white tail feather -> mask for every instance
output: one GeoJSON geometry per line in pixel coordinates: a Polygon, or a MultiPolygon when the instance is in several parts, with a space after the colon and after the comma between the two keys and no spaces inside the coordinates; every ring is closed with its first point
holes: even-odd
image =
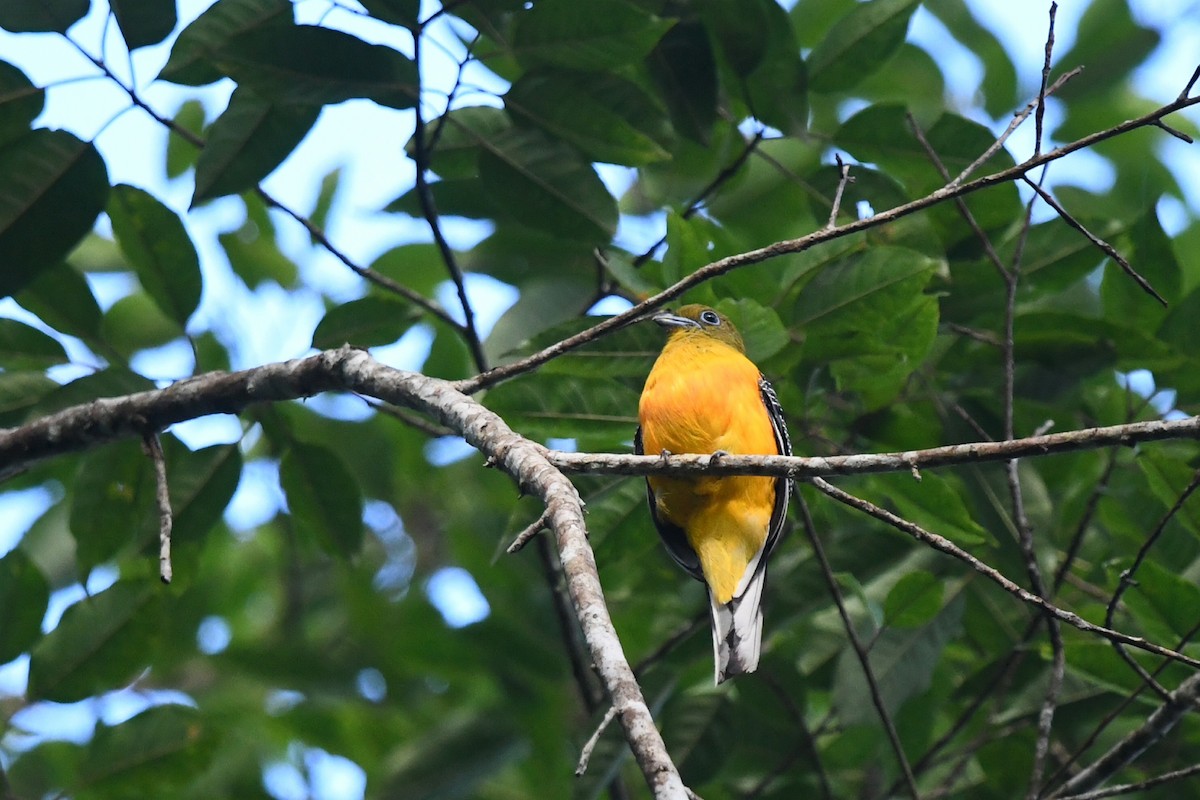
{"type": "Polygon", "coordinates": [[[765,562],[761,563],[761,551],[748,567],[735,595],[728,604],[718,604],[710,593],[714,650],[715,680],[717,684],[734,675],[752,672],[757,669],[760,657],[763,616],[761,609],[762,592],[765,581],[765,562]]]}

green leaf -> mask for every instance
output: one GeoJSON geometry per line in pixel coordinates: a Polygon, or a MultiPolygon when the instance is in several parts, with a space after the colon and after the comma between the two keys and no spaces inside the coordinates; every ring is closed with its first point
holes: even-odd
{"type": "Polygon", "coordinates": [[[591,166],[567,145],[557,142],[534,130],[511,130],[500,135],[486,144],[481,158],[480,171],[486,196],[498,211],[522,224],[568,237],[598,242],[607,240],[615,232],[618,214],[615,202],[591,166]]]}
{"type": "Polygon", "coordinates": [[[162,590],[151,580],[139,579],[132,581],[120,581],[101,593],[83,599],[66,609],[57,627],[42,638],[32,651],[27,694],[29,698],[65,703],[78,701],[104,691],[120,688],[134,678],[153,656],[153,642],[162,625],[159,594],[162,590]]]}
{"type": "MultiPolygon", "coordinates": [[[[914,629],[885,628],[874,640],[868,659],[886,710],[894,715],[904,701],[927,690],[944,647],[951,638],[957,635],[961,626],[964,604],[960,597],[951,602],[928,624],[914,629]]],[[[879,719],[863,674],[863,670],[853,650],[848,645],[843,650],[835,668],[833,699],[843,723],[850,725],[878,725],[879,719]]]]}
{"type": "Polygon", "coordinates": [[[660,145],[666,122],[664,112],[635,84],[615,75],[580,73],[556,70],[530,72],[518,80],[504,97],[505,107],[514,118],[536,126],[578,148],[595,161],[636,166],[669,158],[669,153],[660,145]]]}
{"type": "Polygon", "coordinates": [[[791,340],[788,333],[775,310],[763,306],[753,298],[745,297],[735,300],[723,300],[717,303],[716,308],[731,319],[744,341],[747,356],[756,363],[761,363],[786,347],[791,340]]]}
{"type": "Polygon", "coordinates": [[[1184,637],[1189,635],[1196,622],[1193,611],[1200,603],[1200,589],[1192,582],[1151,560],[1145,560],[1136,574],[1136,584],[1124,597],[1132,612],[1145,624],[1144,618],[1147,614],[1161,618],[1169,627],[1175,637],[1184,637]]]}
{"type": "Polygon", "coordinates": [[[667,107],[673,126],[679,134],[703,145],[708,145],[717,116],[717,80],[716,65],[709,38],[703,26],[698,23],[682,22],[666,33],[647,57],[646,62],[652,79],[667,107]]]}
{"type": "Polygon", "coordinates": [[[182,336],[184,331],[178,322],[168,317],[154,300],[145,291],[137,291],[118,300],[103,314],[103,341],[127,360],[140,350],[159,347],[182,336]]]}
{"type": "MultiPolygon", "coordinates": [[[[512,128],[512,122],[504,110],[487,106],[475,106],[451,110],[427,126],[430,150],[425,156],[429,166],[441,179],[462,179],[478,177],[479,172],[478,162],[483,143],[512,128]]],[[[405,153],[412,159],[417,159],[416,133],[405,146],[405,153]]]]}
{"type": "Polygon", "coordinates": [[[83,570],[89,569],[112,558],[121,550],[140,543],[156,517],[154,477],[149,457],[142,452],[139,443],[124,441],[92,450],[81,458],[70,500],[70,531],[76,542],[76,558],[83,570]]]}
{"type": "Polygon", "coordinates": [[[917,0],[872,0],[858,4],[849,14],[839,20],[814,49],[809,59],[810,85],[814,91],[827,93],[851,89],[861,80],[882,66],[901,45],[905,39],[909,21],[918,4],[917,0]]]}
{"type": "Polygon", "coordinates": [[[1085,69],[1055,95],[1067,101],[1109,92],[1151,53],[1162,37],[1157,31],[1137,24],[1127,0],[1095,0],[1088,4],[1079,24],[1074,43],[1069,51],[1056,57],[1056,62],[1068,69],[1083,65],[1085,69]]]}
{"type": "Polygon", "coordinates": [[[135,373],[121,367],[110,367],[81,377],[61,386],[38,404],[36,414],[44,416],[74,405],[80,405],[101,397],[114,397],[149,390],[156,388],[152,382],[135,373]]]}
{"type": "Polygon", "coordinates": [[[115,186],[108,211],[116,240],[134,267],[142,286],[164,313],[184,327],[199,303],[202,282],[198,256],[189,236],[178,216],[154,197],[141,189],[126,185],[115,186]]]}
{"type": "Polygon", "coordinates": [[[26,421],[26,411],[35,406],[45,397],[59,388],[59,384],[45,375],[43,371],[10,371],[0,372],[0,426],[11,427],[26,421]]]}
{"type": "Polygon", "coordinates": [[[362,543],[362,499],[359,487],[336,452],[323,446],[294,442],[284,454],[280,466],[280,481],[288,502],[290,512],[298,533],[318,543],[329,553],[348,557],[358,552],[362,543]]]}
{"type": "Polygon", "coordinates": [[[123,796],[134,786],[139,793],[156,796],[180,796],[192,787],[209,765],[216,742],[211,724],[199,710],[180,705],[163,705],[150,708],[118,725],[111,726],[99,722],[80,769],[78,780],[97,796],[123,796]]]}
{"type": "Polygon", "coordinates": [[[800,55],[800,48],[786,12],[781,5],[771,0],[754,0],[748,3],[739,2],[730,5],[743,7],[750,18],[758,15],[750,9],[757,5],[766,22],[768,37],[762,60],[744,79],[745,100],[752,114],[761,121],[786,133],[801,134],[807,129],[809,108],[807,95],[808,79],[806,66],[800,55]]]}
{"type": "Polygon", "coordinates": [[[1021,99],[1018,95],[1018,81],[1015,67],[1005,47],[989,28],[977,19],[971,7],[963,0],[925,0],[924,7],[934,14],[959,42],[970,42],[971,51],[982,61],[984,72],[982,85],[988,88],[981,98],[989,115],[998,118],[1005,112],[1011,111],[1021,99]]]}
{"type": "Polygon", "coordinates": [[[318,324],[313,334],[312,347],[319,349],[328,349],[350,344],[360,347],[373,347],[396,342],[421,316],[411,305],[380,296],[369,296],[335,306],[329,310],[318,324]]]}
{"type": "Polygon", "coordinates": [[[502,356],[531,337],[551,327],[570,319],[578,318],[580,310],[591,304],[595,295],[595,279],[583,273],[564,273],[552,278],[538,278],[524,281],[517,301],[504,312],[493,327],[484,343],[486,355],[494,359],[502,356]]]}
{"type": "Polygon", "coordinates": [[[609,70],[635,62],[646,56],[674,22],[647,13],[633,3],[622,0],[591,0],[585,5],[569,0],[543,0],[518,17],[512,41],[513,52],[524,67],[549,66],[590,71],[609,70]]]}
{"type": "MultiPolygon", "coordinates": [[[[1131,226],[1128,236],[1133,247],[1123,253],[1133,268],[1171,305],[1180,300],[1181,270],[1172,250],[1170,239],[1163,230],[1155,212],[1152,208],[1131,226]]],[[[1136,319],[1138,326],[1146,330],[1156,329],[1165,318],[1169,310],[1141,288],[1124,270],[1110,260],[1106,264],[1103,280],[1100,289],[1106,318],[1122,324],[1136,319]]]]}
{"type": "Polygon", "coordinates": [[[0,367],[6,370],[17,369],[43,369],[56,364],[67,363],[68,357],[61,345],[53,338],[34,328],[11,319],[0,319],[0,367]]]}
{"type": "Polygon", "coordinates": [[[890,499],[900,514],[925,528],[964,547],[972,547],[992,543],[992,537],[975,519],[964,500],[965,492],[961,480],[954,476],[926,472],[918,483],[906,474],[877,479],[873,485],[875,489],[890,499]]]}
{"type": "Polygon", "coordinates": [[[239,484],[242,468],[241,454],[237,445],[215,445],[192,451],[173,437],[164,437],[163,442],[173,516],[172,538],[174,542],[182,544],[202,541],[219,522],[239,484]]]}
{"type": "Polygon", "coordinates": [[[214,56],[231,38],[262,26],[292,24],[293,8],[290,0],[218,0],[180,33],[173,46],[168,60],[157,78],[174,83],[197,86],[215,82],[224,76],[213,63],[214,56]]]}
{"type": "Polygon", "coordinates": [[[320,106],[281,104],[260,98],[248,89],[239,87],[233,94],[226,109],[208,129],[206,143],[196,162],[195,190],[191,202],[192,207],[203,201],[252,188],[273,171],[298,145],[315,123],[320,112],[320,106]]]}
{"type": "Polygon", "coordinates": [[[45,97],[44,90],[33,85],[21,70],[10,64],[0,61],[0,147],[12,140],[25,135],[29,130],[33,122],[42,113],[45,97]]]}
{"type": "Polygon", "coordinates": [[[944,589],[944,583],[931,573],[923,571],[914,571],[903,576],[888,593],[883,607],[885,624],[893,627],[904,628],[913,628],[921,626],[929,622],[941,608],[944,589]]]}
{"type": "Polygon", "coordinates": [[[265,205],[261,199],[251,194],[242,196],[246,207],[246,217],[241,226],[232,232],[219,234],[218,238],[235,273],[253,290],[266,281],[271,280],[285,288],[294,287],[298,279],[298,271],[295,263],[282,253],[276,243],[275,228],[265,205]]]}
{"type": "Polygon", "coordinates": [[[14,33],[37,32],[55,32],[65,34],[70,27],[87,13],[89,6],[88,0],[43,0],[31,3],[20,0],[7,0],[0,3],[0,28],[14,33]]]}
{"type": "Polygon", "coordinates": [[[369,98],[382,105],[397,109],[411,108],[416,101],[418,82],[417,68],[413,61],[390,47],[370,44],[342,31],[310,25],[257,27],[223,42],[214,59],[218,67],[242,86],[249,87],[258,95],[273,102],[318,105],[334,104],[357,98],[369,98]]]}
{"type": "MultiPolygon", "coordinates": [[[[185,173],[189,168],[194,166],[202,149],[185,140],[183,136],[173,135],[167,139],[166,162],[165,169],[168,178],[176,178],[185,173]]],[[[203,132],[206,119],[205,107],[199,100],[185,100],[180,106],[173,120],[175,125],[189,131],[199,137],[203,132]]]]}
{"type": "Polygon", "coordinates": [[[49,598],[49,584],[40,570],[21,549],[14,549],[0,559],[0,617],[5,620],[4,626],[0,627],[0,663],[7,663],[28,649],[39,637],[49,598]]]}
{"type": "Polygon", "coordinates": [[[161,42],[174,30],[177,20],[174,0],[110,0],[110,6],[127,45],[130,50],[161,42]]]}
{"type": "Polygon", "coordinates": [[[561,438],[576,439],[581,450],[612,449],[631,439],[636,425],[637,393],[631,388],[610,379],[580,379],[570,380],[549,380],[525,379],[508,382],[490,391],[485,398],[485,404],[508,422],[518,432],[535,439],[561,438]]]}
{"type": "Polygon", "coordinates": [[[104,207],[109,190],[105,164],[95,147],[67,132],[37,129],[0,147],[0,297],[11,295],[33,280],[41,271],[62,260],[87,233],[104,207]]]}
{"type": "MultiPolygon", "coordinates": [[[[699,6],[700,16],[711,37],[717,42],[720,53],[737,76],[744,77],[753,72],[763,61],[772,31],[768,5],[779,6],[770,0],[711,0],[699,6]]],[[[792,27],[784,17],[785,30],[790,31],[792,27]]]]}

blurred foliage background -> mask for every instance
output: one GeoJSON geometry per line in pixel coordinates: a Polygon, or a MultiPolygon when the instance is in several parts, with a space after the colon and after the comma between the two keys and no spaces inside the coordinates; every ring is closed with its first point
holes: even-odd
{"type": "MultiPolygon", "coordinates": [[[[92,141],[39,123],[48,94],[15,63],[0,63],[0,293],[0,425],[15,426],[62,408],[208,371],[254,365],[255,340],[299,341],[285,357],[349,342],[436,377],[462,379],[546,346],[720,258],[821,229],[829,218],[840,156],[853,165],[838,221],[847,222],[925,195],[945,183],[912,130],[917,125],[953,175],[977,158],[1037,91],[1049,9],[1034,1],[1001,12],[964,0],[696,0],[475,0],[419,8],[416,0],[221,0],[183,20],[170,0],[0,3],[0,24],[16,41],[65,43],[93,56],[78,77],[122,94],[129,115],[157,115],[167,149],[141,154],[158,178],[137,186],[117,180],[92,141]],[[296,198],[262,186],[338,104],[377,112],[347,143],[380,135],[392,164],[406,159],[403,192],[379,202],[339,194],[339,173],[311,174],[296,198]],[[235,313],[234,295],[250,290],[277,298],[273,314],[235,313]],[[131,53],[159,53],[157,74],[130,75],[131,53]],[[366,253],[353,225],[366,219],[383,246],[366,253]],[[1027,39],[1019,51],[995,32],[997,16],[1027,39]],[[83,20],[106,20],[99,41],[78,35],[83,20]]],[[[438,427],[351,396],[254,408],[235,420],[202,420],[163,434],[175,522],[174,583],[159,585],[153,467],[134,441],[39,463],[0,484],[13,532],[0,563],[0,759],[3,797],[639,798],[647,792],[615,725],[603,735],[584,778],[572,775],[581,747],[607,709],[563,598],[549,541],[509,558],[502,547],[542,510],[438,427]]],[[[729,273],[686,294],[730,314],[785,407],[799,455],[901,450],[1005,437],[1006,282],[959,211],[946,203],[887,225],[729,273]]],[[[1002,262],[1019,273],[1012,309],[1014,435],[1185,415],[1200,410],[1200,232],[1195,155],[1167,132],[1149,126],[1049,165],[1044,183],[1070,214],[1121,251],[1169,302],[1162,308],[1071,226],[1014,182],[970,194],[965,203],[1002,262]]],[[[704,592],[664,558],[647,517],[640,478],[578,478],[609,608],[685,782],[704,798],[883,797],[903,792],[899,768],[828,588],[803,535],[785,539],[770,567],[764,659],[759,673],[713,689],[704,592]]],[[[1054,653],[1032,610],[959,563],[803,488],[922,796],[1005,798],[1026,794],[1054,653]]],[[[1023,460],[1019,480],[1040,566],[1057,604],[1098,622],[1156,523],[1168,518],[1116,608],[1115,627],[1191,654],[1200,615],[1200,508],[1180,501],[1200,464],[1194,440],[1023,460]]],[[[1060,20],[1051,76],[1086,68],[1048,102],[1043,149],[1105,129],[1175,99],[1195,66],[1162,42],[1197,41],[1197,5],[1096,0],[1060,20]]],[[[662,334],[635,325],[481,394],[520,433],[561,448],[629,452],[638,393],[662,334]]],[[[1002,464],[840,479],[837,484],[952,540],[1023,585],[1029,584],[1002,464]]],[[[1141,724],[1160,702],[1105,640],[1064,628],[1065,669],[1043,778],[1052,787],[1141,724]]],[[[1191,717],[1117,777],[1127,783],[1193,764],[1200,727],[1191,717]]],[[[977,174],[1009,166],[1034,152],[1033,118],[977,174]]],[[[1197,135],[1195,111],[1169,117],[1173,129],[1197,135]]],[[[1172,689],[1189,671],[1169,664],[1157,678],[1172,689]]],[[[1177,797],[1175,784],[1136,796],[1177,797]]],[[[116,120],[91,120],[97,137],[116,120]]]]}

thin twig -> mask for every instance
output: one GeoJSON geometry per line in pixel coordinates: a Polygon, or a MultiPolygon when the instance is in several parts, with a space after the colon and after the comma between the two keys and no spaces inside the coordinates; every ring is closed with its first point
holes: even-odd
{"type": "Polygon", "coordinates": [[[849,641],[860,663],[871,697],[904,778],[909,793],[915,800],[919,800],[920,794],[911,768],[890,715],[886,707],[867,652],[858,636],[845,604],[838,584],[813,523],[806,503],[802,495],[796,494],[806,536],[817,558],[829,592],[836,606],[849,641]]]}
{"type": "Polygon", "coordinates": [[[1131,635],[1089,622],[1073,612],[1064,610],[1023,588],[995,569],[941,536],[930,532],[874,504],[843,491],[820,478],[812,478],[811,483],[823,493],[844,504],[864,512],[911,536],[925,544],[960,560],[998,585],[1007,592],[1044,612],[1048,612],[1060,620],[1087,633],[1091,633],[1178,661],[1200,669],[1200,660],[1131,635]]]}
{"type": "MultiPolygon", "coordinates": [[[[1146,557],[1165,529],[1167,524],[1173,519],[1193,492],[1200,487],[1200,470],[1196,470],[1189,483],[1172,506],[1160,519],[1141,546],[1130,568],[1122,572],[1118,585],[1107,605],[1105,615],[1105,625],[1111,628],[1121,598],[1128,588],[1136,582],[1134,576],[1146,557]]],[[[1170,692],[1163,686],[1117,642],[1112,642],[1118,653],[1146,684],[1165,700],[1170,699],[1170,692]]]]}
{"type": "Polygon", "coordinates": [[[1079,794],[1061,797],[1060,800],[1097,800],[1145,790],[1167,783],[1200,774],[1200,763],[1193,766],[1163,774],[1137,783],[1121,785],[1079,794]]]}
{"type": "Polygon", "coordinates": [[[844,162],[840,154],[835,153],[835,160],[839,170],[839,178],[834,197],[832,202],[830,215],[827,223],[824,229],[829,230],[836,227],[837,217],[839,213],[843,195],[846,185],[853,180],[850,176],[850,165],[844,162]]]}
{"type": "Polygon", "coordinates": [[[547,527],[548,512],[544,511],[539,518],[516,535],[512,542],[506,549],[507,554],[514,554],[522,550],[531,539],[547,527]]]}
{"type": "Polygon", "coordinates": [[[598,725],[581,750],[580,756],[574,774],[579,778],[585,774],[592,754],[601,736],[616,715],[616,706],[610,706],[598,725]]]}
{"type": "Polygon", "coordinates": [[[1196,68],[1180,93],[1177,98],[1177,102],[1180,101],[1187,100],[1192,89],[1200,78],[1200,64],[1196,68]]]}
{"type": "Polygon", "coordinates": [[[159,559],[160,579],[165,584],[170,584],[173,577],[171,557],[171,536],[173,524],[173,517],[166,471],[165,457],[157,434],[147,434],[143,439],[144,450],[153,462],[156,487],[156,503],[159,519],[159,559]]]}
{"type": "Polygon", "coordinates": [[[1049,18],[1048,33],[1044,49],[1044,61],[1035,120],[1035,155],[1040,153],[1043,141],[1043,122],[1045,106],[1045,101],[1051,68],[1052,55],[1055,38],[1055,24],[1057,9],[1057,2],[1051,2],[1049,9],[1049,18]]]}
{"type": "Polygon", "coordinates": [[[1154,298],[1164,307],[1169,306],[1167,302],[1144,277],[1140,275],[1124,257],[1110,244],[1094,234],[1068,212],[1047,191],[1024,175],[1020,178],[1035,191],[1047,204],[1051,206],[1066,223],[1081,233],[1094,245],[1115,261],[1122,269],[1128,275],[1148,294],[1154,298]]]}

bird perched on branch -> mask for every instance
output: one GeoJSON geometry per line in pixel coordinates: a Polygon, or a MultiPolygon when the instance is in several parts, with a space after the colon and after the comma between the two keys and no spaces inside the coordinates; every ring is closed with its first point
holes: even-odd
{"type": "MultiPolygon", "coordinates": [[[[758,476],[696,477],[647,477],[649,505],[654,522],[670,556],[692,576],[706,583],[711,604],[716,682],[758,668],[762,628],[761,597],[765,580],[767,559],[784,528],[790,489],[790,479],[758,476]]],[[[649,374],[639,402],[639,428],[634,440],[637,453],[664,454],[675,453],[791,455],[791,447],[781,408],[771,386],[745,354],[742,337],[727,317],[703,305],[685,305],[676,313],[659,313],[652,320],[670,331],[667,342],[649,374]]]]}

